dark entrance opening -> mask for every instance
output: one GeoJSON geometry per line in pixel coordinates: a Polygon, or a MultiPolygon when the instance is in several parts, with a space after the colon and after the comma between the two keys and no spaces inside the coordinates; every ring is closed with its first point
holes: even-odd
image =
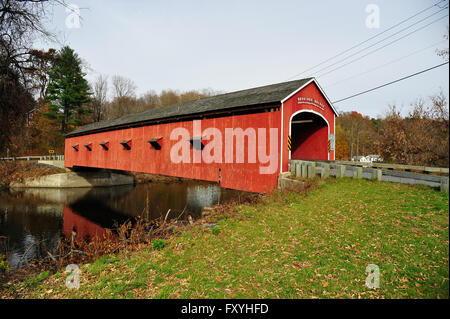
{"type": "Polygon", "coordinates": [[[291,153],[291,159],[320,160],[328,160],[328,124],[322,117],[311,112],[300,112],[291,119],[291,138],[292,142],[291,153]]]}

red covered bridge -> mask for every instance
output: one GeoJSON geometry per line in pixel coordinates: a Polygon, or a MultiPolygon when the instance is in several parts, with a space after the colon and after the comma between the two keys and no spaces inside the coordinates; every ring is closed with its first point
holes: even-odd
{"type": "Polygon", "coordinates": [[[154,109],[84,126],[67,135],[65,143],[65,167],[90,167],[141,172],[218,182],[223,187],[255,192],[268,193],[277,187],[278,174],[288,170],[289,159],[301,159],[334,160],[334,139],[336,110],[314,78],[298,80],[270,85],[219,95],[198,100],[154,109]]]}

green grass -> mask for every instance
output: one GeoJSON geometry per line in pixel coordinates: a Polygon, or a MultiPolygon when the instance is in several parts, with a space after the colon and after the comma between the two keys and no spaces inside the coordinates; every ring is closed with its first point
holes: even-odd
{"type": "Polygon", "coordinates": [[[25,287],[30,288],[36,287],[37,286],[47,278],[49,277],[50,273],[49,271],[45,271],[43,272],[42,272],[38,275],[34,277],[29,278],[26,280],[24,282],[25,287]]]}
{"type": "Polygon", "coordinates": [[[162,250],[166,245],[166,241],[161,239],[155,239],[152,244],[152,248],[156,250],[162,250]]]}
{"type": "Polygon", "coordinates": [[[82,267],[80,290],[68,290],[64,284],[64,275],[59,278],[51,277],[27,288],[28,297],[100,298],[449,298],[449,195],[425,187],[361,180],[342,179],[323,184],[309,194],[275,194],[254,205],[235,206],[236,214],[220,220],[215,228],[194,227],[164,243],[163,247],[149,247],[127,256],[107,256],[90,265],[82,267]],[[365,269],[368,264],[378,264],[381,274],[379,290],[372,290],[365,287],[366,274],[365,269]]]}

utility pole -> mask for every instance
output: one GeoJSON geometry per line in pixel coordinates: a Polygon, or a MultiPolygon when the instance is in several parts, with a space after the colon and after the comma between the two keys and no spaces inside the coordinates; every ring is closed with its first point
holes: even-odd
{"type": "Polygon", "coordinates": [[[359,154],[359,132],[360,134],[359,129],[357,133],[356,149],[356,155],[358,158],[359,154]]]}

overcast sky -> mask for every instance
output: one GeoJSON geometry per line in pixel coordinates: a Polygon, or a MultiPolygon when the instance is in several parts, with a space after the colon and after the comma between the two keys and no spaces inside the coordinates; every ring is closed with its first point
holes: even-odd
{"type": "MultiPolygon", "coordinates": [[[[448,14],[447,9],[388,39],[321,72],[313,72],[334,63],[423,19],[441,9],[437,6],[328,63],[297,77],[292,77],[417,13],[439,1],[423,0],[370,1],[358,0],[336,1],[329,0],[319,1],[274,1],[232,0],[222,1],[206,0],[178,1],[162,0],[144,1],[130,0],[126,1],[98,0],[93,1],[71,0],[67,2],[81,7],[81,27],[68,29],[66,22],[69,12],[63,7],[55,7],[49,23],[51,29],[58,32],[63,43],[72,47],[91,66],[87,76],[90,81],[100,74],[111,76],[117,74],[133,79],[138,88],[137,93],[141,94],[149,90],[176,89],[180,91],[207,88],[228,92],[310,76],[315,76],[331,100],[334,101],[444,62],[435,52],[437,48],[448,48],[448,41],[444,41],[448,23],[448,16],[358,61],[352,61],[364,55],[448,14]],[[379,28],[369,28],[366,24],[367,16],[375,17],[374,12],[366,13],[366,6],[373,3],[379,7],[379,28]],[[348,62],[353,62],[326,75],[320,75],[348,62]]],[[[442,90],[449,96],[448,64],[442,67],[410,79],[334,105],[341,111],[355,110],[373,117],[384,114],[389,104],[398,104],[406,113],[410,108],[410,103],[421,96],[425,98],[442,90]]],[[[56,44],[37,44],[37,46],[58,48],[56,44]]],[[[449,5],[446,1],[438,4],[442,7],[449,5]]]]}

